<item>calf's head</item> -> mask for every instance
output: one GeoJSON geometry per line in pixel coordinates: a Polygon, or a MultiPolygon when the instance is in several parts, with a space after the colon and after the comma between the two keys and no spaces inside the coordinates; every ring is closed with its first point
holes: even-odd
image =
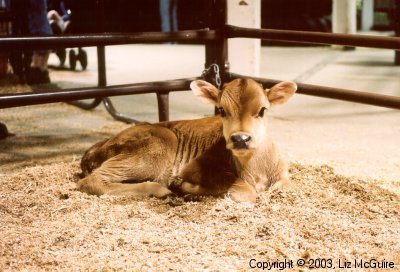
{"type": "Polygon", "coordinates": [[[239,157],[251,155],[266,139],[266,134],[267,122],[266,113],[271,106],[284,103],[293,95],[297,88],[296,84],[292,82],[282,82],[277,84],[270,89],[263,89],[262,85],[250,79],[236,79],[226,84],[220,91],[216,87],[209,83],[201,80],[193,81],[190,86],[194,94],[204,102],[214,104],[218,109],[222,117],[223,129],[223,134],[227,144],[226,147],[232,151],[233,155],[239,157]]]}

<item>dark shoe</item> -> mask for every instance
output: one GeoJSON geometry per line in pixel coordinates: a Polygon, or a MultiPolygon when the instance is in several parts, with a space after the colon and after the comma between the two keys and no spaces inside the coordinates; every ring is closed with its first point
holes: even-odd
{"type": "Polygon", "coordinates": [[[62,34],[62,30],[60,26],[55,20],[51,20],[50,22],[50,26],[52,30],[53,34],[57,35],[58,34],[62,34]]]}
{"type": "Polygon", "coordinates": [[[72,48],[69,52],[69,57],[70,69],[74,71],[76,68],[77,56],[74,50],[72,48]]]}
{"type": "Polygon", "coordinates": [[[80,63],[83,71],[84,70],[86,69],[88,64],[87,55],[86,51],[80,48],[78,50],[78,54],[77,59],[80,63]]]}
{"type": "Polygon", "coordinates": [[[1,123],[0,124],[0,139],[5,139],[7,137],[11,136],[15,136],[15,134],[9,133],[9,132],[5,124],[1,123]]]}
{"type": "Polygon", "coordinates": [[[43,84],[47,84],[51,82],[50,81],[49,74],[47,70],[43,71],[38,68],[30,68],[28,71],[27,76],[27,80],[26,80],[29,85],[43,84]]]}
{"type": "Polygon", "coordinates": [[[56,50],[56,54],[58,57],[60,61],[60,67],[63,67],[65,63],[66,57],[66,49],[62,48],[63,49],[58,49],[56,50]]]}

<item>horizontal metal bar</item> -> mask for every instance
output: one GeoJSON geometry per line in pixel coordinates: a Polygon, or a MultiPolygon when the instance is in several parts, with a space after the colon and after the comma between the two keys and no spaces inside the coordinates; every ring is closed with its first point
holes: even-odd
{"type": "Polygon", "coordinates": [[[193,30],[174,32],[140,32],[123,34],[115,33],[94,34],[72,35],[63,35],[41,36],[35,35],[13,36],[6,36],[0,37],[0,50],[7,50],[19,48],[42,48],[71,47],[85,47],[94,46],[117,45],[123,44],[146,43],[176,42],[189,43],[196,43],[203,44],[218,39],[217,31],[204,29],[202,30],[193,30]]]}
{"type": "MultiPolygon", "coordinates": [[[[379,94],[368,92],[364,92],[345,89],[336,88],[313,85],[309,84],[297,83],[298,87],[297,93],[308,95],[341,100],[345,101],[354,102],[372,105],[396,109],[400,109],[400,97],[379,94]]],[[[237,78],[251,78],[263,84],[267,89],[282,81],[276,80],[253,77],[251,77],[233,73],[230,74],[232,79],[237,78]]]]}
{"type": "Polygon", "coordinates": [[[364,47],[400,50],[400,38],[396,37],[386,37],[369,35],[349,34],[328,33],[320,32],[292,31],[286,30],[264,29],[260,29],[246,28],[229,25],[226,25],[225,30],[225,34],[227,38],[251,38],[268,40],[272,40],[310,44],[342,45],[345,46],[364,47]]]}
{"type": "Polygon", "coordinates": [[[0,108],[7,108],[31,105],[70,101],[93,98],[102,98],[112,96],[152,93],[164,93],[168,92],[189,90],[191,81],[201,79],[198,77],[194,77],[192,78],[188,78],[172,80],[152,82],[110,86],[106,87],[81,88],[58,90],[50,90],[45,92],[16,94],[6,95],[0,96],[0,108]]]}

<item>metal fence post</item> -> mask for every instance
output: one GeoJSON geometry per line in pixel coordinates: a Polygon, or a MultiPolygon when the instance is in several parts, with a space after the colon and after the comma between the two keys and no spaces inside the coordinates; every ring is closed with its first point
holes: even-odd
{"type": "Polygon", "coordinates": [[[209,22],[209,27],[216,30],[220,39],[206,44],[205,48],[206,52],[206,58],[205,67],[208,68],[211,64],[215,63],[219,66],[222,83],[223,84],[226,82],[228,74],[229,68],[228,56],[227,39],[225,36],[225,26],[227,22],[227,4],[226,0],[211,0],[207,2],[208,6],[211,11],[208,22],[209,22]]]}
{"type": "MultiPolygon", "coordinates": [[[[206,2],[207,4],[207,9],[213,12],[209,12],[208,25],[209,28],[217,31],[217,35],[220,36],[218,40],[205,44],[205,54],[206,58],[205,63],[206,70],[210,65],[215,63],[219,66],[221,81],[221,87],[228,79],[229,66],[228,57],[228,42],[225,36],[225,26],[227,23],[227,4],[226,0],[210,0],[206,2]]],[[[214,113],[217,115],[218,111],[215,107],[214,113]]]]}

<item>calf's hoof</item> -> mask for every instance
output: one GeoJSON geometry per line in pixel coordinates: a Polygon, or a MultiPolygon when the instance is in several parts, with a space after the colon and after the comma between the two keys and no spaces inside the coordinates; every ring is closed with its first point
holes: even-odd
{"type": "Polygon", "coordinates": [[[198,202],[202,201],[205,197],[206,196],[198,195],[186,194],[188,195],[184,195],[183,198],[185,202],[198,202]]]}
{"type": "Polygon", "coordinates": [[[157,183],[149,182],[145,185],[147,185],[147,189],[150,193],[149,194],[150,197],[161,198],[159,199],[164,199],[171,196],[175,196],[175,195],[172,191],[165,187],[157,183]]]}
{"type": "Polygon", "coordinates": [[[168,188],[172,191],[178,194],[182,193],[181,192],[181,186],[183,182],[183,179],[179,177],[174,177],[169,181],[169,185],[168,188]]]}
{"type": "Polygon", "coordinates": [[[229,191],[227,194],[227,196],[236,202],[243,203],[245,202],[250,203],[255,203],[257,198],[257,193],[253,192],[243,192],[233,191],[229,191]]]}

